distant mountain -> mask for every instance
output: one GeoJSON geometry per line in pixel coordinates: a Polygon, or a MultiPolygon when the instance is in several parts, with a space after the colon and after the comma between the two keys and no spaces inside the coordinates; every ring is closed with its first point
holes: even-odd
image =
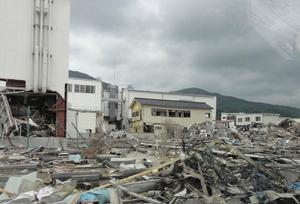
{"type": "Polygon", "coordinates": [[[287,117],[300,118],[300,109],[292,107],[287,106],[275,105],[265,103],[261,103],[248,101],[235,97],[222,95],[218,93],[213,93],[197,88],[188,88],[186,89],[179,90],[174,92],[177,93],[184,93],[189,94],[206,95],[210,95],[217,96],[217,117],[220,118],[221,112],[234,112],[257,113],[275,113],[279,114],[283,117],[287,117]]]}

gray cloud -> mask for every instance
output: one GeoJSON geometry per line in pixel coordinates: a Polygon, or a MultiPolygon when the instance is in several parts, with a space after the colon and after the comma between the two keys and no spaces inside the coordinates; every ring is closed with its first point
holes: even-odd
{"type": "Polygon", "coordinates": [[[300,7],[296,0],[286,0],[287,4],[274,4],[258,6],[257,0],[248,0],[244,1],[236,0],[177,0],[153,0],[149,1],[139,0],[116,0],[112,1],[98,0],[72,0],[71,33],[71,68],[86,72],[95,76],[101,76],[105,81],[113,82],[114,71],[116,66],[116,80],[118,84],[131,84],[138,89],[159,90],[167,91],[190,87],[197,87],[255,101],[259,101],[300,107],[299,77],[300,73],[297,47],[300,37],[298,30],[300,22],[300,7]],[[278,12],[278,6],[286,6],[285,14],[280,12],[281,22],[284,26],[277,26],[279,20],[273,16],[274,11],[278,12]],[[269,16],[260,16],[262,12],[269,13],[269,16]],[[290,14],[287,6],[293,6],[290,14]],[[299,25],[292,28],[295,23],[299,25]],[[288,23],[289,15],[291,19],[288,23]],[[293,50],[288,50],[291,46],[293,50]]]}

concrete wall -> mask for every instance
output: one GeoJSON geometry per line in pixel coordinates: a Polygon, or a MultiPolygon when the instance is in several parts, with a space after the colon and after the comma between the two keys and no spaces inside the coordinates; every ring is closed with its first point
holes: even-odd
{"type": "Polygon", "coordinates": [[[263,119],[262,120],[263,116],[262,114],[237,114],[236,117],[236,125],[239,126],[249,125],[254,122],[256,122],[261,123],[263,119]],[[260,121],[256,121],[256,117],[260,117],[260,121]],[[246,121],[246,118],[250,118],[250,121],[246,121]],[[242,122],[239,122],[240,117],[242,120],[242,122]]]}
{"type": "Polygon", "coordinates": [[[216,120],[217,103],[217,98],[214,96],[203,96],[184,94],[175,94],[159,92],[142,91],[138,90],[129,90],[125,88],[124,88],[122,92],[123,105],[122,109],[122,113],[124,124],[127,128],[128,126],[127,122],[129,118],[130,120],[131,118],[131,113],[130,106],[134,99],[135,98],[149,98],[154,99],[175,100],[184,100],[196,102],[204,102],[213,108],[212,113],[212,117],[211,118],[212,120],[216,120]]]}
{"type": "Polygon", "coordinates": [[[69,138],[77,138],[77,132],[73,125],[71,124],[73,123],[80,133],[84,133],[85,134],[89,132],[86,130],[91,129],[93,134],[94,132],[95,134],[97,125],[96,122],[97,120],[96,113],[90,112],[80,112],[72,110],[68,110],[67,113],[67,125],[66,130],[67,132],[66,137],[69,138]]]}
{"type": "Polygon", "coordinates": [[[68,83],[68,84],[72,84],[72,92],[68,92],[68,103],[70,103],[70,107],[69,108],[82,110],[97,111],[101,111],[102,109],[102,88],[101,81],[91,80],[80,79],[74,78],[69,78],[68,83]],[[75,92],[75,84],[82,85],[84,85],[95,86],[95,93],[79,93],[75,92]]]}
{"type": "Polygon", "coordinates": [[[96,117],[102,117],[100,113],[102,108],[102,88],[101,81],[72,78],[69,78],[68,83],[72,85],[72,91],[67,94],[68,105],[67,118],[67,133],[69,133],[68,137],[73,136],[71,137],[76,137],[76,131],[72,125],[72,121],[76,125],[80,133],[87,133],[87,129],[91,129],[94,134],[97,129],[101,128],[101,124],[99,122],[99,118],[96,117]],[[95,93],[81,93],[75,92],[75,84],[80,85],[84,85],[95,86],[95,93]]]}
{"type": "Polygon", "coordinates": [[[249,125],[254,122],[266,124],[271,123],[275,123],[279,122],[279,115],[273,114],[267,114],[259,113],[255,114],[253,113],[249,114],[245,113],[238,113],[240,114],[235,114],[236,118],[236,125],[238,126],[242,126],[249,125]],[[256,118],[256,117],[260,117],[261,119],[261,121],[257,121],[256,118]],[[239,118],[242,118],[242,122],[239,122],[239,118]],[[246,118],[250,118],[250,121],[246,121],[246,118]]]}
{"type": "MultiPolygon", "coordinates": [[[[0,78],[10,79],[25,80],[27,89],[33,89],[33,53],[34,49],[33,44],[34,6],[34,0],[0,0],[0,23],[1,27],[0,36],[0,78]]],[[[52,57],[49,61],[50,66],[48,70],[47,85],[47,90],[57,91],[64,98],[64,86],[67,80],[69,61],[69,27],[70,5],[70,0],[59,0],[53,2],[51,20],[53,29],[51,33],[49,51],[52,57]]]]}
{"type": "Polygon", "coordinates": [[[263,115],[263,123],[266,124],[271,123],[276,124],[276,123],[280,122],[279,115],[263,115]]]}

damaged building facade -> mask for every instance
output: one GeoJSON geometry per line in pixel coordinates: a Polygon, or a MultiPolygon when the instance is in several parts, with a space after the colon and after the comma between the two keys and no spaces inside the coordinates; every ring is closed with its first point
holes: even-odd
{"type": "Polygon", "coordinates": [[[38,127],[36,130],[36,135],[59,136],[64,136],[66,122],[65,107],[65,85],[67,81],[69,61],[69,30],[70,0],[62,0],[58,1],[44,0],[39,1],[35,0],[26,1],[8,0],[2,0],[0,3],[0,19],[1,23],[0,42],[0,64],[1,68],[0,77],[0,85],[3,92],[11,92],[5,94],[11,110],[12,116],[22,121],[27,117],[28,107],[30,107],[30,117],[38,127]]]}
{"type": "Polygon", "coordinates": [[[269,123],[275,123],[275,124],[281,121],[280,116],[280,114],[268,113],[221,113],[221,121],[232,121],[237,126],[248,126],[252,124],[253,123],[258,123],[265,124],[265,125],[269,123]]]}
{"type": "Polygon", "coordinates": [[[117,130],[124,129],[122,126],[122,90],[119,86],[111,84],[104,82],[102,82],[102,102],[103,122],[103,129],[106,133],[113,130],[117,130]]]}
{"type": "Polygon", "coordinates": [[[149,99],[143,98],[135,98],[130,106],[132,111],[132,126],[128,129],[132,132],[141,133],[147,132],[148,133],[159,133],[166,132],[168,127],[176,125],[187,126],[191,126],[196,123],[201,123],[205,121],[211,121],[211,116],[213,108],[205,103],[201,102],[180,101],[172,100],[149,99]]]}
{"type": "Polygon", "coordinates": [[[126,88],[122,88],[122,104],[123,102],[122,111],[122,124],[124,128],[128,130],[132,126],[133,120],[131,106],[135,98],[141,98],[150,99],[165,100],[178,101],[197,102],[204,103],[211,107],[211,113],[209,118],[206,119],[211,120],[216,120],[217,102],[217,97],[215,96],[200,95],[188,94],[177,93],[159,92],[152,91],[136,90],[126,88]]]}

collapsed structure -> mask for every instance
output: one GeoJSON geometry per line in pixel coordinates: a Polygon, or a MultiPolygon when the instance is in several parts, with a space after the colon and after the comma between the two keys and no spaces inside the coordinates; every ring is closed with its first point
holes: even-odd
{"type": "Polygon", "coordinates": [[[300,137],[300,124],[290,120],[285,120],[278,124],[261,125],[253,124],[248,131],[242,131],[234,127],[228,128],[222,123],[205,122],[201,124],[195,124],[188,128],[182,128],[179,135],[164,135],[151,137],[140,135],[133,137],[129,135],[121,138],[113,138],[107,135],[81,140],[78,147],[70,141],[60,147],[40,146],[24,149],[3,148],[0,152],[0,184],[2,188],[0,198],[1,203],[64,203],[68,204],[79,203],[110,203],[114,204],[129,203],[195,203],[220,204],[249,203],[253,204],[266,203],[300,203],[299,184],[299,168],[300,162],[298,158],[300,137]]]}

